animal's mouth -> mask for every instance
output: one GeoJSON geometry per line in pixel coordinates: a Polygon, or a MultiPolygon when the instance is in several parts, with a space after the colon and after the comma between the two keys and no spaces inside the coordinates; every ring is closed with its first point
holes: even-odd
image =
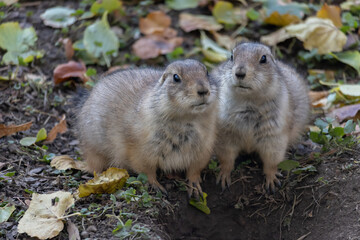
{"type": "Polygon", "coordinates": [[[246,89],[250,89],[252,88],[242,85],[237,85],[234,87],[239,88],[246,89]]]}
{"type": "Polygon", "coordinates": [[[193,108],[202,107],[208,105],[208,102],[204,102],[206,101],[195,104],[192,105],[193,108]]]}

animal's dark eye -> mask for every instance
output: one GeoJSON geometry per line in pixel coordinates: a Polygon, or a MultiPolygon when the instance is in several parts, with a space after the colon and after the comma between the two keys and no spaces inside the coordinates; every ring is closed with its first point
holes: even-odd
{"type": "Polygon", "coordinates": [[[233,61],[233,53],[231,53],[231,55],[230,60],[233,61]]]}
{"type": "Polygon", "coordinates": [[[267,62],[266,55],[263,55],[260,60],[261,65],[262,64],[267,62]]]}
{"type": "Polygon", "coordinates": [[[182,81],[181,80],[180,77],[176,74],[173,75],[173,80],[178,83],[182,81]]]}
{"type": "Polygon", "coordinates": [[[209,72],[207,70],[206,75],[209,76],[209,72]]]}

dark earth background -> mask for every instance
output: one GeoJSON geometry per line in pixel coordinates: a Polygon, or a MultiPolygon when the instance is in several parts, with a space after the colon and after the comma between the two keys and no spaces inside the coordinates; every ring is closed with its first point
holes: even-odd
{"type": "MultiPolygon", "coordinates": [[[[78,227],[82,238],[95,239],[116,239],[112,233],[117,223],[117,218],[107,217],[106,213],[113,211],[115,215],[121,212],[131,212],[135,214],[137,221],[151,229],[150,238],[155,239],[337,239],[360,239],[360,186],[359,151],[356,147],[350,150],[340,149],[331,150],[327,153],[320,153],[320,146],[311,142],[306,135],[300,143],[289,151],[288,159],[298,160],[302,166],[309,164],[316,166],[317,172],[300,174],[284,174],[283,187],[274,194],[267,194],[263,186],[264,181],[261,164],[255,155],[241,156],[237,159],[238,169],[232,173],[233,185],[222,194],[220,186],[215,185],[217,170],[208,169],[203,172],[203,189],[208,195],[207,199],[211,214],[206,215],[189,205],[187,195],[183,190],[181,178],[170,179],[160,174],[160,182],[169,190],[169,195],[154,203],[151,209],[139,207],[135,204],[118,202],[115,208],[108,210],[99,217],[74,216],[69,219],[78,227]]],[[[17,80],[0,82],[0,123],[13,124],[20,124],[30,121],[34,122],[31,129],[0,139],[0,175],[9,170],[17,172],[14,176],[0,182],[0,200],[14,204],[16,209],[12,217],[6,222],[0,225],[1,232],[0,239],[30,239],[26,234],[17,234],[17,222],[21,215],[21,210],[27,210],[26,200],[31,200],[31,195],[25,189],[38,193],[47,193],[60,190],[75,191],[80,183],[92,178],[90,174],[74,170],[59,172],[42,160],[51,153],[58,155],[67,154],[74,158],[81,157],[74,127],[76,110],[73,100],[77,95],[77,83],[54,86],[52,79],[52,71],[57,65],[67,62],[63,48],[57,42],[63,35],[61,31],[45,26],[39,17],[46,9],[55,6],[67,6],[76,9],[79,3],[75,1],[26,1],[19,8],[7,9],[7,17],[1,21],[17,21],[24,27],[34,26],[38,35],[37,47],[46,51],[45,56],[27,67],[20,67],[17,80]],[[68,131],[58,136],[54,142],[48,145],[48,150],[32,147],[25,148],[19,144],[19,140],[26,136],[35,136],[38,130],[44,127],[49,131],[63,114],[67,115],[68,131]],[[40,86],[25,84],[24,73],[32,73],[46,77],[46,82],[40,86]],[[27,16],[27,11],[33,11],[33,16],[27,16]]],[[[111,202],[108,194],[91,196],[77,201],[73,210],[80,211],[94,203],[100,206],[108,206],[111,202]]],[[[137,61],[136,65],[160,66],[166,60],[161,57],[151,61],[137,61]]],[[[129,24],[137,26],[136,13],[130,5],[127,11],[129,24]]],[[[190,46],[199,37],[198,33],[186,34],[184,48],[190,46]]],[[[66,35],[74,40],[81,37],[83,29],[71,28],[66,35]]],[[[178,29],[181,35],[185,35],[177,26],[178,12],[172,11],[168,14],[173,18],[172,27],[178,29]]],[[[291,54],[284,57],[296,65],[305,74],[306,66],[296,64],[291,54]]],[[[11,66],[0,67],[0,74],[5,75],[16,68],[11,66]]],[[[69,239],[65,229],[56,239],[69,239]]],[[[120,56],[131,51],[129,47],[120,49],[120,56]]],[[[100,74],[107,70],[98,66],[94,66],[100,74]]],[[[150,5],[146,11],[157,9],[157,5],[150,5]]],[[[206,9],[197,9],[192,11],[206,12],[206,9]]],[[[253,36],[252,40],[258,40],[259,34],[253,36]]],[[[295,47],[301,47],[301,43],[296,42],[295,47]]],[[[132,238],[146,238],[140,235],[132,238]]]]}

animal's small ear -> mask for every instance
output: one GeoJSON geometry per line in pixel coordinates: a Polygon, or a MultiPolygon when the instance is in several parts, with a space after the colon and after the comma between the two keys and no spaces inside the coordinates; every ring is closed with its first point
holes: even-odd
{"type": "Polygon", "coordinates": [[[161,84],[163,84],[165,82],[166,78],[166,74],[165,73],[160,77],[159,82],[161,84]]]}

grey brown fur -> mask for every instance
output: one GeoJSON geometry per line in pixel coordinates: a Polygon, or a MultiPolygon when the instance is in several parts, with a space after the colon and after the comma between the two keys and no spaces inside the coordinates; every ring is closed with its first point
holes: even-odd
{"type": "Polygon", "coordinates": [[[236,46],[233,50],[233,57],[215,69],[211,75],[221,81],[218,140],[215,148],[215,152],[220,162],[221,171],[217,181],[222,183],[223,189],[231,184],[231,172],[234,167],[234,160],[240,152],[257,152],[261,158],[266,179],[266,187],[274,190],[274,183],[280,183],[276,176],[278,174],[277,166],[284,158],[288,146],[297,140],[304,129],[309,117],[309,103],[307,86],[295,70],[275,59],[267,46],[256,43],[243,43],[236,46]],[[262,56],[266,58],[266,63],[260,63],[262,56]]]}
{"type": "Polygon", "coordinates": [[[205,66],[196,60],[174,61],[164,69],[160,70],[150,69],[126,70],[108,75],[96,85],[82,108],[78,118],[79,134],[82,150],[90,171],[100,172],[111,166],[130,169],[138,173],[145,173],[150,183],[161,190],[166,191],[158,182],[156,178],[157,167],[166,172],[186,170],[190,186],[189,194],[201,192],[200,181],[200,172],[207,166],[212,152],[212,148],[215,141],[218,100],[218,84],[209,77],[205,66]],[[178,74],[181,79],[180,83],[174,81],[174,74],[178,74]]]}

